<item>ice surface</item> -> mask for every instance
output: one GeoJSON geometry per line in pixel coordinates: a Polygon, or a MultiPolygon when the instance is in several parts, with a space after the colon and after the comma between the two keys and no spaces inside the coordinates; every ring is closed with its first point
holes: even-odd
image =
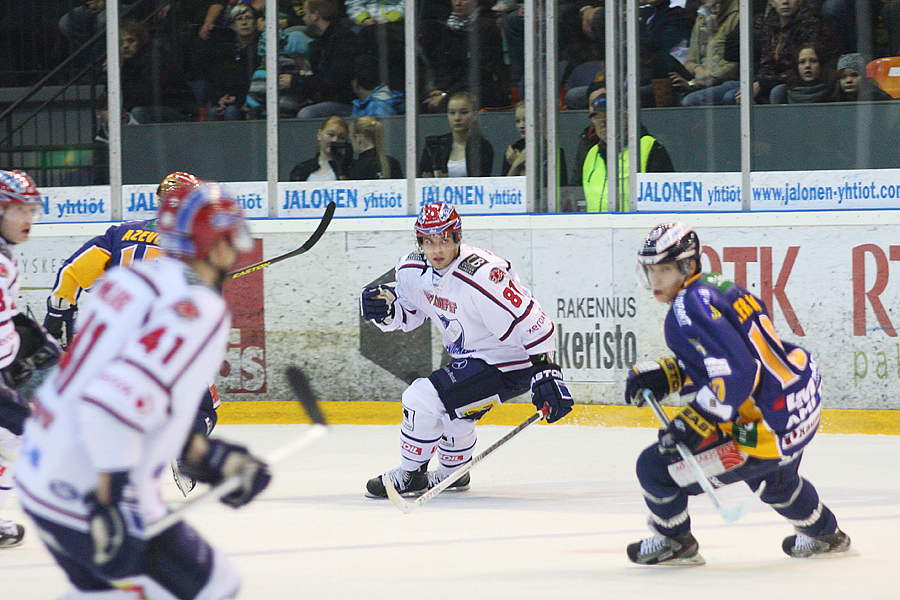
{"type": "MultiPolygon", "coordinates": [[[[793,528],[762,503],[735,524],[725,524],[704,496],[691,499],[693,529],[708,565],[696,568],[648,568],[629,563],[624,546],[647,536],[645,509],[633,469],[639,450],[656,439],[655,430],[542,425],[531,427],[473,469],[471,490],[463,493],[446,492],[406,516],[387,501],[364,498],[365,480],[397,465],[399,441],[396,426],[332,426],[330,435],[295,457],[276,466],[274,482],[254,503],[237,511],[216,503],[191,514],[188,520],[238,563],[245,581],[240,598],[256,600],[501,599],[580,599],[695,600],[707,598],[878,600],[900,598],[900,465],[900,436],[818,435],[807,451],[800,472],[817,486],[822,500],[832,508],[860,556],[834,560],[798,560],[784,556],[779,545],[793,528]]],[[[30,528],[24,546],[0,551],[0,599],[52,600],[61,596],[69,585],[30,528]]],[[[263,456],[301,433],[307,426],[219,426],[214,435],[243,442],[263,456]]],[[[478,452],[507,432],[507,427],[479,426],[478,452]]],[[[733,506],[750,493],[744,485],[722,489],[723,500],[733,506]]],[[[164,495],[174,506],[184,501],[173,481],[165,480],[164,495]]],[[[2,511],[5,518],[25,518],[14,500],[2,511]]]]}

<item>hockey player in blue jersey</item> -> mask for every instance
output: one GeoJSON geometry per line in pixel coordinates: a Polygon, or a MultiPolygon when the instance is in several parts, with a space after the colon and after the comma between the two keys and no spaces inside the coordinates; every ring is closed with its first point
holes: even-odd
{"type": "MultiPolygon", "coordinates": [[[[48,310],[43,326],[65,346],[69,339],[77,310],[77,305],[83,291],[89,290],[100,277],[110,268],[117,265],[126,266],[138,261],[150,261],[161,255],[159,247],[159,234],[155,220],[131,221],[109,227],[104,234],[91,239],[65,260],[57,275],[56,281],[47,302],[48,310]]],[[[157,198],[159,205],[171,196],[182,196],[199,185],[201,180],[185,172],[173,172],[164,178],[157,188],[157,198]]]]}
{"type": "Polygon", "coordinates": [[[815,487],[798,473],[803,451],[818,429],[821,409],[820,389],[821,377],[815,361],[807,350],[779,339],[762,300],[716,273],[701,273],[699,237],[688,225],[670,222],[653,228],[638,254],[639,275],[658,301],[671,305],[665,320],[665,342],[676,357],[636,363],[627,377],[625,402],[643,405],[645,388],[661,399],[670,393],[696,391],[695,395],[659,434],[659,442],[641,452],[636,470],[650,514],[649,524],[654,536],[628,546],[627,555],[635,563],[647,565],[689,565],[704,564],[691,528],[687,497],[703,493],[676,451],[676,443],[684,443],[701,463],[710,479],[721,485],[744,481],[754,492],[765,483],[760,499],[793,524],[796,534],[783,539],[783,552],[797,558],[843,555],[850,553],[850,538],[840,530],[833,512],[820,501],[815,487]]]}

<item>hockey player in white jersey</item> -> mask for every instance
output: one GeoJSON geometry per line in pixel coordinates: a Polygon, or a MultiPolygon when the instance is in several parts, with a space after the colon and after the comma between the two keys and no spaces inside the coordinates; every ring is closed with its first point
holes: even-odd
{"type": "MultiPolygon", "coordinates": [[[[496,405],[531,390],[533,402],[538,409],[549,406],[548,422],[557,421],[571,411],[574,402],[564,382],[560,367],[553,362],[556,349],[555,329],[550,318],[522,284],[510,263],[486,250],[461,243],[461,219],[452,205],[437,203],[424,205],[414,226],[418,250],[403,257],[396,266],[396,284],[365,287],[361,296],[361,315],[384,331],[411,331],[430,319],[438,328],[451,361],[427,377],[416,379],[402,395],[401,453],[400,466],[367,482],[366,497],[387,497],[384,477],[390,477],[395,488],[405,496],[420,494],[434,486],[471,459],[476,441],[475,422],[496,405]],[[427,464],[437,451],[439,467],[429,473],[427,464]]],[[[467,472],[448,489],[459,491],[467,489],[471,478],[467,472]]]]}
{"type": "MultiPolygon", "coordinates": [[[[0,373],[3,377],[0,381],[0,508],[12,493],[15,463],[19,450],[24,423],[29,411],[28,403],[15,390],[24,385],[34,369],[51,366],[60,356],[59,344],[41,327],[16,308],[21,282],[13,247],[29,238],[31,227],[43,208],[41,197],[32,179],[23,171],[0,171],[0,373]]],[[[22,543],[24,536],[24,526],[0,517],[0,548],[14,547],[22,543]]]]}
{"type": "Polygon", "coordinates": [[[235,507],[245,504],[266,487],[270,478],[267,467],[241,446],[217,439],[209,439],[191,430],[202,395],[223,360],[231,321],[220,287],[240,252],[250,248],[251,242],[241,210],[234,197],[217,184],[205,184],[190,192],[174,213],[160,211],[160,229],[165,257],[110,270],[81,308],[75,335],[59,364],[36,391],[32,416],[26,422],[18,481],[21,504],[39,529],[43,540],[74,586],[64,599],[126,600],[138,597],[159,600],[217,600],[235,597],[241,580],[232,562],[183,521],[150,539],[144,533],[145,527],[168,512],[161,498],[161,480],[172,461],[182,455],[196,480],[215,484],[237,473],[242,487],[222,500],[235,507]]]}

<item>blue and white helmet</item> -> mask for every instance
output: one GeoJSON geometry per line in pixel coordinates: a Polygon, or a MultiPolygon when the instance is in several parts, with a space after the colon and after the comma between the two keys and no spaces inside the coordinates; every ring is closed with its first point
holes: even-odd
{"type": "Polygon", "coordinates": [[[672,262],[677,264],[680,272],[685,276],[693,274],[692,259],[696,260],[699,267],[701,247],[698,236],[690,226],[680,222],[660,224],[650,232],[638,253],[638,274],[640,282],[649,288],[645,271],[646,266],[672,262]]]}

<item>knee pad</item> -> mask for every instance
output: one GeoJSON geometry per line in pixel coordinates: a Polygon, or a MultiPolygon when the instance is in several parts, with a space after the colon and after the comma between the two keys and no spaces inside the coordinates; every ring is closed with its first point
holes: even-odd
{"type": "Polygon", "coordinates": [[[416,436],[420,433],[426,437],[438,437],[443,428],[442,417],[446,413],[437,391],[429,379],[425,378],[418,378],[402,394],[403,419],[402,424],[402,430],[416,436]]]}

